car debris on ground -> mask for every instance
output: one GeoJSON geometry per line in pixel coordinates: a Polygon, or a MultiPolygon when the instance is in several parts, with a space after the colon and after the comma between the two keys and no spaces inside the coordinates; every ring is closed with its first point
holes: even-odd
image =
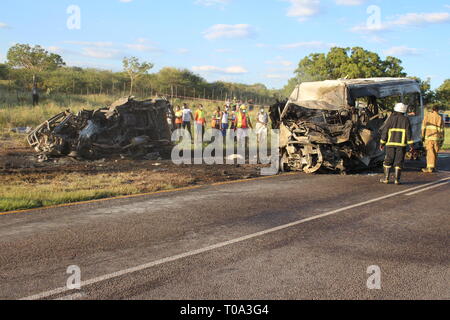
{"type": "Polygon", "coordinates": [[[125,158],[155,160],[160,159],[160,149],[171,145],[171,131],[167,119],[173,112],[170,102],[165,99],[138,101],[131,97],[118,100],[110,106],[94,110],[82,110],[77,115],[69,110],[56,115],[40,125],[29,134],[27,139],[30,146],[34,148],[38,155],[40,161],[45,161],[52,158],[68,156],[81,159],[96,160],[115,155],[125,158]]]}
{"type": "Polygon", "coordinates": [[[420,85],[416,80],[404,78],[371,78],[373,79],[335,80],[316,82],[306,82],[298,85],[286,103],[279,102],[271,108],[271,115],[275,128],[280,128],[280,148],[281,160],[280,165],[282,171],[288,170],[314,173],[323,170],[345,173],[349,171],[372,168],[381,164],[384,158],[384,152],[380,150],[380,130],[384,124],[395,102],[403,102],[409,106],[408,114],[413,132],[413,136],[417,150],[421,142],[421,123],[423,119],[423,108],[420,85]]]}
{"type": "Polygon", "coordinates": [[[32,127],[15,127],[17,128],[12,128],[10,131],[14,133],[23,134],[28,134],[33,130],[32,127]]]}

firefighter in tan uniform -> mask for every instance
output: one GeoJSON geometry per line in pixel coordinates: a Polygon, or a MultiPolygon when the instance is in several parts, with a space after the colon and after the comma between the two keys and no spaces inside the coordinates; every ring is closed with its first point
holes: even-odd
{"type": "Polygon", "coordinates": [[[425,146],[427,153],[427,168],[421,170],[426,173],[431,173],[437,170],[437,163],[438,153],[442,146],[444,141],[444,125],[442,117],[438,114],[438,106],[433,106],[431,111],[427,113],[424,119],[422,126],[422,137],[424,140],[425,146]]]}

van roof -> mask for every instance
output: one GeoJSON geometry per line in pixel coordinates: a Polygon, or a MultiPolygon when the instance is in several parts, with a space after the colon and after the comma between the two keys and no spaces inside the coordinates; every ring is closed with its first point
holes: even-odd
{"type": "Polygon", "coordinates": [[[374,96],[377,98],[382,98],[392,96],[399,96],[410,93],[420,93],[420,84],[416,80],[408,78],[386,78],[348,79],[329,80],[316,82],[305,82],[297,85],[290,97],[289,102],[294,104],[313,109],[336,110],[345,108],[359,97],[374,96]]]}

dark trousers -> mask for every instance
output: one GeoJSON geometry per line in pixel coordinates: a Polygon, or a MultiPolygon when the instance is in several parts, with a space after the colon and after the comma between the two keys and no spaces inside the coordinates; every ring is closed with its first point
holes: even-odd
{"type": "Polygon", "coordinates": [[[229,124],[221,124],[221,128],[222,134],[224,137],[227,135],[228,127],[229,129],[229,124]]]}
{"type": "Polygon", "coordinates": [[[184,123],[183,121],[182,127],[183,129],[187,129],[187,131],[190,132],[188,133],[192,135],[191,128],[191,122],[189,122],[185,121],[184,123]]]}
{"type": "Polygon", "coordinates": [[[33,94],[32,97],[33,106],[38,105],[39,103],[39,95],[37,94],[33,94]]]}
{"type": "Polygon", "coordinates": [[[388,168],[393,168],[391,167],[403,169],[406,153],[406,147],[386,147],[386,157],[384,162],[384,166],[388,168]]]}

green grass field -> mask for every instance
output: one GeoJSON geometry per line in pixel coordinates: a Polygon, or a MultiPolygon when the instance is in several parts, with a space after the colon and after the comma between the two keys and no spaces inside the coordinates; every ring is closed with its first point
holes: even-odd
{"type": "Polygon", "coordinates": [[[0,176],[0,208],[0,212],[15,210],[36,208],[69,203],[127,195],[159,191],[188,186],[194,182],[194,178],[174,173],[154,173],[150,171],[140,169],[129,172],[105,173],[94,173],[90,174],[80,173],[62,173],[54,175],[27,174],[9,175],[0,176]]]}
{"type": "Polygon", "coordinates": [[[445,131],[445,140],[443,148],[445,150],[450,150],[450,128],[446,128],[445,131]]]}

